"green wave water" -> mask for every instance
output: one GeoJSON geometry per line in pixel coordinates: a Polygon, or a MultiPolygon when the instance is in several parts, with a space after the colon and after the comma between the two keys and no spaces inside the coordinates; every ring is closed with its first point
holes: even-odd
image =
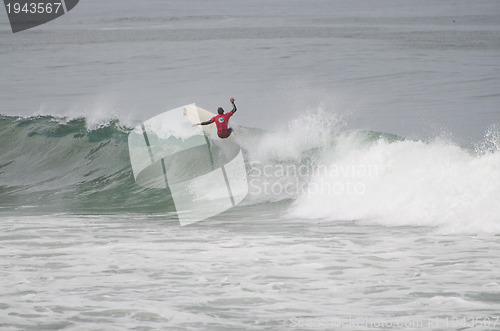
{"type": "Polygon", "coordinates": [[[85,118],[69,120],[47,116],[24,118],[1,116],[0,121],[0,198],[3,210],[25,210],[45,212],[109,213],[120,212],[168,212],[171,208],[171,198],[159,190],[144,189],[135,184],[128,154],[127,135],[131,129],[121,126],[118,120],[112,121],[92,130],[87,129],[85,118]]]}

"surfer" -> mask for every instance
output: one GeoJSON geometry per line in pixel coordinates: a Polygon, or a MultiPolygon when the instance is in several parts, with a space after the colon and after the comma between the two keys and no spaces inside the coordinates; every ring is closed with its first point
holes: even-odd
{"type": "Polygon", "coordinates": [[[207,125],[215,122],[217,127],[217,133],[219,137],[223,139],[229,137],[234,129],[228,127],[229,118],[237,111],[237,109],[234,102],[235,98],[230,98],[230,102],[232,103],[233,107],[232,111],[228,112],[229,113],[224,113],[224,109],[221,107],[218,108],[218,115],[214,116],[210,120],[196,124],[193,124],[193,126],[202,125],[207,125]]]}

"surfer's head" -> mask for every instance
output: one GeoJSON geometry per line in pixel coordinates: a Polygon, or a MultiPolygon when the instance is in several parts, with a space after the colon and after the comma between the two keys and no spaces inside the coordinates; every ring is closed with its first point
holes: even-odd
{"type": "Polygon", "coordinates": [[[224,109],[221,107],[219,107],[218,110],[218,114],[223,114],[224,113],[224,109]]]}

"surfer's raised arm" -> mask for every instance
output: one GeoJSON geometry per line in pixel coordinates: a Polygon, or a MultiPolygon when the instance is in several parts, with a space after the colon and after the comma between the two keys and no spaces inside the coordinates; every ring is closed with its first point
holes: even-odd
{"type": "Polygon", "coordinates": [[[234,113],[238,110],[237,109],[234,102],[235,100],[234,98],[230,98],[230,102],[232,103],[233,107],[232,113],[234,113]]]}

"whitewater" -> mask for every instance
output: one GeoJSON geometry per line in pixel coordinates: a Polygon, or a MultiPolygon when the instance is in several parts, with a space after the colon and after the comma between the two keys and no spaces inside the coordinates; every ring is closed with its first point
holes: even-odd
{"type": "Polygon", "coordinates": [[[12,34],[4,11],[0,10],[0,101],[0,330],[477,330],[500,330],[500,86],[500,9],[498,1],[321,0],[183,1],[86,0],[62,17],[32,30],[12,34]],[[170,194],[164,189],[143,187],[135,183],[127,139],[136,126],[161,113],[192,102],[213,112],[220,106],[230,110],[229,97],[235,97],[238,111],[231,119],[235,140],[241,147],[247,175],[248,195],[236,207],[197,223],[181,226],[170,194]]]}

